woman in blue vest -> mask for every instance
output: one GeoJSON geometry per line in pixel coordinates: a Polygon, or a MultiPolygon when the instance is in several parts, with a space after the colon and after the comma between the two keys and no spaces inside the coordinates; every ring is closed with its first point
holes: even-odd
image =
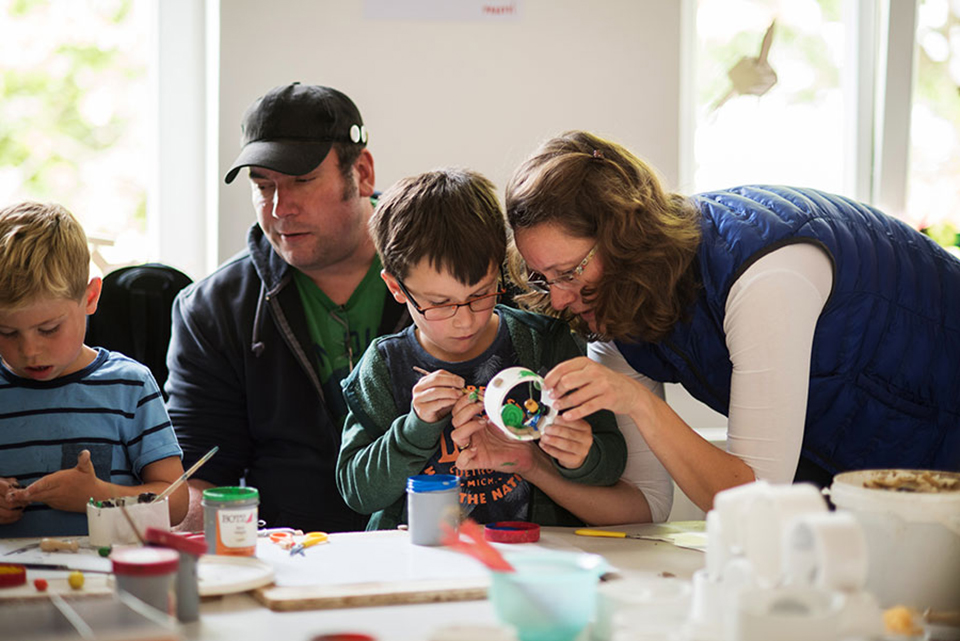
{"type": "MultiPolygon", "coordinates": [[[[547,142],[514,173],[507,190],[506,210],[513,233],[513,275],[529,289],[522,301],[536,310],[557,312],[591,340],[588,357],[565,362],[549,373],[545,383],[563,397],[557,407],[575,420],[604,407],[615,412],[627,437],[636,433],[686,494],[703,509],[709,509],[717,491],[761,478],[772,482],[811,481],[825,486],[839,471],[885,467],[960,470],[960,262],[915,229],[864,204],[815,190],[772,186],[749,186],[685,197],[665,192],[653,170],[621,146],[585,132],[569,132],[547,142]],[[663,400],[662,383],[679,382],[696,398],[728,417],[727,452],[702,439],[663,400]]],[[[654,521],[667,517],[662,508],[650,505],[654,521]]],[[[628,473],[640,480],[646,472],[628,464],[628,473]]]]}

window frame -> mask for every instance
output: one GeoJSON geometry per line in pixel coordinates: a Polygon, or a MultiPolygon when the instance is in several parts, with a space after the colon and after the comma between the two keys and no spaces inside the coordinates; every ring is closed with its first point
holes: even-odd
{"type": "Polygon", "coordinates": [[[218,264],[219,191],[217,183],[210,180],[219,174],[217,152],[218,112],[220,80],[219,69],[219,29],[221,8],[219,0],[161,0],[156,2],[157,18],[154,76],[156,118],[155,143],[157,164],[148,183],[148,237],[154,239],[161,262],[176,266],[196,280],[214,271],[218,264]]]}
{"type": "MultiPolygon", "coordinates": [[[[894,216],[902,216],[906,208],[909,168],[910,122],[916,61],[917,0],[844,0],[843,19],[846,26],[848,63],[842,71],[841,87],[846,97],[844,156],[844,192],[857,200],[873,205],[894,216]]],[[[695,115],[697,34],[696,27],[697,0],[682,0],[680,60],[681,70],[681,106],[679,177],[681,186],[694,185],[696,119],[695,115]]]]}

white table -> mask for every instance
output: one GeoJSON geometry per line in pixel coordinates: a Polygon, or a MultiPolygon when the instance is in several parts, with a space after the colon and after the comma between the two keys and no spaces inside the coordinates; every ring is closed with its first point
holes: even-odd
{"type": "MultiPolygon", "coordinates": [[[[316,635],[341,631],[365,632],[380,641],[426,641],[434,631],[447,626],[460,625],[493,625],[497,623],[491,603],[487,600],[424,604],[411,604],[382,607],[292,612],[274,612],[265,608],[249,594],[239,594],[202,602],[200,622],[182,627],[187,639],[204,641],[246,639],[273,639],[285,641],[307,641],[316,635]]],[[[669,543],[643,540],[578,536],[569,528],[542,528],[540,543],[532,544],[542,548],[568,550],[576,549],[601,555],[624,576],[652,576],[667,573],[688,580],[696,570],[704,566],[704,552],[678,548],[669,543]]],[[[618,530],[640,534],[657,534],[666,530],[663,526],[647,524],[604,529],[618,530]]]]}
{"type": "MultiPolygon", "coordinates": [[[[493,625],[497,623],[491,603],[485,600],[289,612],[275,612],[263,606],[248,592],[204,599],[201,604],[201,621],[180,626],[180,631],[186,639],[200,641],[262,639],[280,641],[308,641],[317,635],[336,632],[363,632],[380,641],[427,641],[437,629],[457,625],[493,625]]],[[[524,545],[548,549],[577,550],[600,554],[624,577],[667,575],[688,579],[704,565],[705,557],[702,551],[678,548],[667,542],[630,539],[576,536],[571,528],[543,528],[540,543],[524,545]]],[[[653,525],[648,524],[608,528],[637,534],[656,535],[671,531],[670,525],[653,525]]],[[[13,549],[18,541],[1,541],[0,550],[13,549]]],[[[375,537],[378,533],[358,535],[375,537]]]]}

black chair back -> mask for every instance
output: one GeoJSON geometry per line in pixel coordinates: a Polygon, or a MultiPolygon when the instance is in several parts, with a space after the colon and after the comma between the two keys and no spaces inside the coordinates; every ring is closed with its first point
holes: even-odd
{"type": "Polygon", "coordinates": [[[146,365],[151,370],[162,392],[167,376],[166,355],[171,333],[171,308],[177,293],[193,281],[187,275],[172,267],[157,263],[149,263],[116,269],[103,277],[103,287],[97,311],[88,317],[86,343],[91,346],[99,346],[122,353],[146,365]]]}

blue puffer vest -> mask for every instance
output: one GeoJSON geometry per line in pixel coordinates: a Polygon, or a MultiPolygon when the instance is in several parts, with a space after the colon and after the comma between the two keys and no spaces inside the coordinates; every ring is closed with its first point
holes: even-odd
{"type": "Polygon", "coordinates": [[[726,298],[734,281],[756,260],[778,248],[793,242],[812,242],[826,249],[834,263],[834,286],[817,325],[814,338],[802,455],[831,474],[846,470],[885,467],[960,470],[960,262],[927,238],[896,219],[849,199],[812,190],[769,186],[747,186],[695,196],[702,215],[703,238],[698,257],[703,287],[687,321],[679,323],[662,343],[617,344],[632,367],[658,381],[681,383],[692,395],[720,413],[728,414],[732,366],[723,331],[726,298]]]}

